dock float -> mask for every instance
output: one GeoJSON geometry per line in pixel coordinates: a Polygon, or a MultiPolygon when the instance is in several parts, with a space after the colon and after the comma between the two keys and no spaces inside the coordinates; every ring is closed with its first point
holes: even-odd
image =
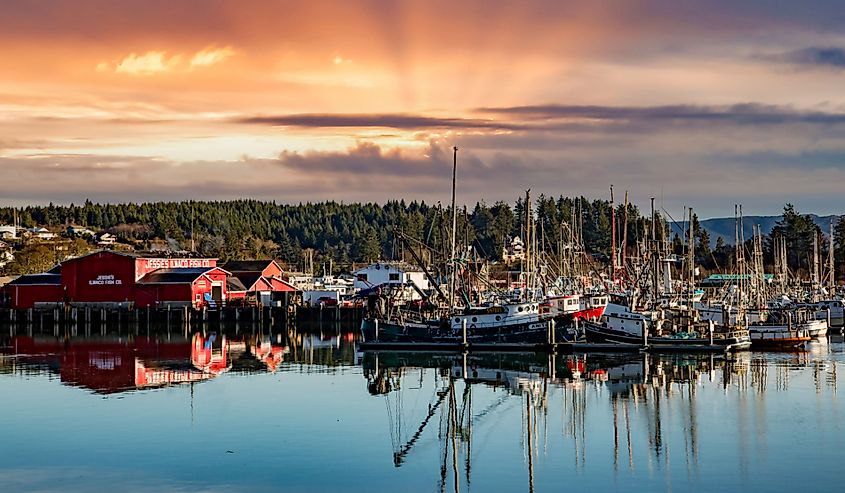
{"type": "Polygon", "coordinates": [[[566,342],[552,344],[546,343],[470,343],[464,344],[459,342],[383,342],[372,341],[359,343],[360,351],[421,351],[444,352],[511,352],[558,353],[562,354],[581,353],[629,353],[650,352],[659,353],[663,352],[686,353],[726,353],[726,347],[717,345],[651,345],[645,346],[638,344],[616,343],[566,342]]]}
{"type": "Polygon", "coordinates": [[[361,342],[358,347],[363,351],[431,351],[454,352],[520,352],[553,353],[623,352],[636,353],[642,351],[644,346],[633,344],[569,342],[552,344],[546,343],[469,343],[465,344],[458,342],[454,343],[446,342],[441,343],[433,342],[372,342],[361,342]]]}

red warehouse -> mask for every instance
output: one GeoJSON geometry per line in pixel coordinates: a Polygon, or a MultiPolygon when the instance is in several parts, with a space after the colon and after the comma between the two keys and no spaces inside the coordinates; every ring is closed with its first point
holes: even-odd
{"type": "Polygon", "coordinates": [[[206,258],[153,258],[112,251],[99,251],[91,254],[66,261],[46,273],[22,276],[1,289],[13,308],[24,309],[46,304],[68,303],[74,306],[131,305],[142,307],[171,304],[201,306],[213,305],[226,300],[228,272],[216,266],[216,259],[206,258]]]}

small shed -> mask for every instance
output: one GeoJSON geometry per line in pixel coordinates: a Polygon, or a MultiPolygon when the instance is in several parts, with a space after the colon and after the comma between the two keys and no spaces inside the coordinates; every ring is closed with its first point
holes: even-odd
{"type": "Polygon", "coordinates": [[[136,305],[140,307],[161,305],[192,306],[206,306],[217,307],[227,299],[227,278],[230,273],[218,267],[208,268],[190,268],[160,269],[147,274],[139,280],[137,284],[136,305]]]}

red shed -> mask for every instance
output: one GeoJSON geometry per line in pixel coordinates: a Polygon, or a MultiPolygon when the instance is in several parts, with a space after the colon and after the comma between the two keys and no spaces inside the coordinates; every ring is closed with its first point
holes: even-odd
{"type": "Polygon", "coordinates": [[[33,308],[36,303],[63,303],[65,299],[65,292],[61,283],[61,275],[54,273],[41,273],[21,276],[2,287],[2,291],[8,299],[11,307],[19,309],[33,308]]]}
{"type": "Polygon", "coordinates": [[[172,304],[202,306],[207,304],[212,305],[224,301],[227,296],[227,282],[228,272],[218,267],[212,268],[194,268],[160,269],[147,274],[138,281],[135,299],[137,307],[155,306],[159,304],[172,304]]]}
{"type": "Polygon", "coordinates": [[[270,304],[279,299],[274,293],[296,291],[296,288],[282,280],[282,267],[273,260],[240,260],[226,262],[223,267],[230,271],[233,279],[237,279],[244,287],[243,291],[232,289],[231,298],[250,298],[263,304],[270,304]]]}

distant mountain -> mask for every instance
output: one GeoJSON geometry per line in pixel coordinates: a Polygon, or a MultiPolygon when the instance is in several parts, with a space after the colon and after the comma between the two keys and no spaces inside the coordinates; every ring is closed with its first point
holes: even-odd
{"type": "MultiPolygon", "coordinates": [[[[701,226],[709,232],[711,240],[711,246],[715,245],[716,240],[720,235],[726,244],[734,244],[735,230],[735,220],[732,216],[727,218],[713,218],[700,221],[701,226]]],[[[745,240],[752,238],[753,234],[753,229],[755,225],[760,225],[764,234],[769,234],[777,223],[783,218],[780,215],[776,216],[745,216],[743,219],[743,229],[745,240]]],[[[813,214],[809,214],[822,231],[828,233],[831,219],[835,223],[840,216],[835,215],[821,216],[813,214]]]]}

